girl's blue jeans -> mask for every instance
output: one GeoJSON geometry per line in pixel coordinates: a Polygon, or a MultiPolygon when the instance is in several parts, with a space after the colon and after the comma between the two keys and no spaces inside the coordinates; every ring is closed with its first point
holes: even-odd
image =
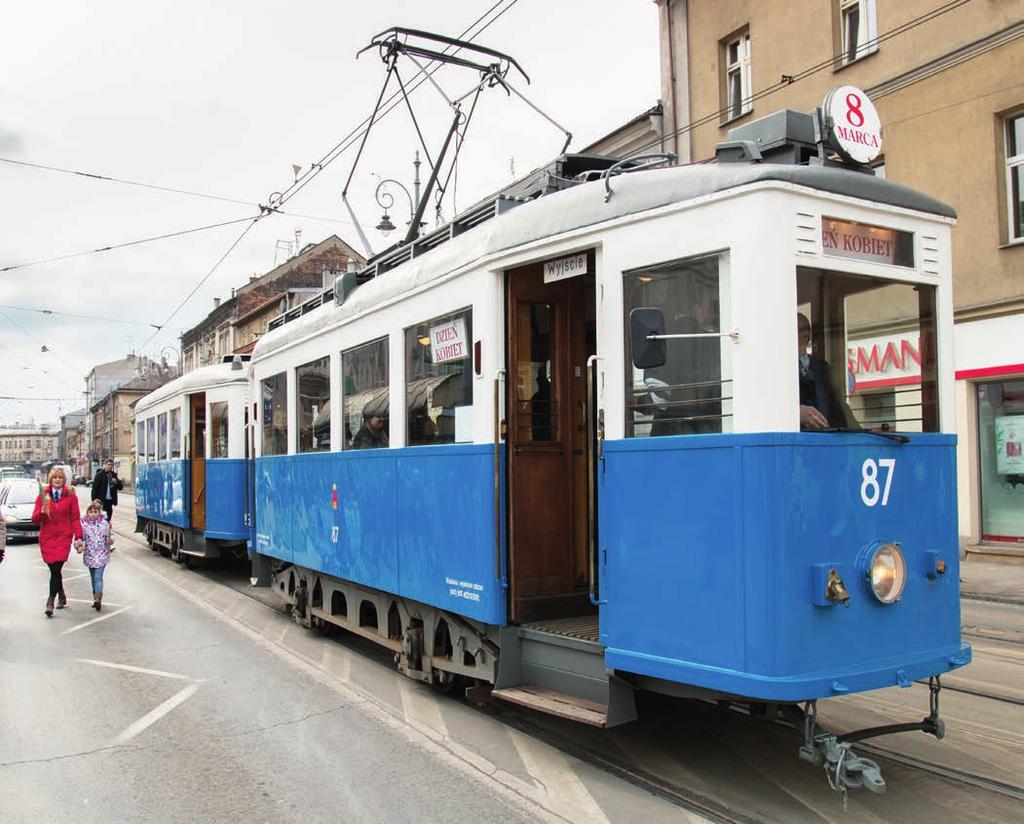
{"type": "Polygon", "coordinates": [[[89,571],[92,583],[92,591],[98,593],[103,591],[103,575],[105,570],[105,566],[94,568],[90,567],[89,571]]]}

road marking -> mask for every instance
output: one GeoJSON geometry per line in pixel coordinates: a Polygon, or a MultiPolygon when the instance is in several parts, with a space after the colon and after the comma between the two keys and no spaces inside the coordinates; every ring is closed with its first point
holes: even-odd
{"type": "Polygon", "coordinates": [[[70,628],[60,633],[63,635],[67,635],[90,626],[99,622],[118,615],[131,608],[130,606],[125,606],[107,614],[95,618],[70,628]]]}
{"type": "Polygon", "coordinates": [[[187,686],[141,718],[132,724],[114,739],[113,745],[125,744],[143,732],[193,695],[199,688],[199,683],[194,683],[187,686]]]}
{"type": "Polygon", "coordinates": [[[512,740],[527,771],[534,783],[541,803],[553,812],[571,821],[608,822],[606,815],[582,782],[567,757],[556,749],[514,730],[509,730],[512,740]]]}
{"type": "Polygon", "coordinates": [[[79,663],[84,663],[102,667],[112,668],[136,673],[145,674],[172,679],[185,680],[189,680],[189,676],[171,673],[164,671],[128,665],[102,661],[93,659],[76,659],[79,663]]]}
{"type": "MultiPolygon", "coordinates": [[[[90,604],[94,603],[94,599],[67,598],[68,602],[73,602],[77,603],[90,604]]],[[[125,605],[117,603],[111,602],[104,602],[106,606],[111,607],[120,607],[125,605]]]]}

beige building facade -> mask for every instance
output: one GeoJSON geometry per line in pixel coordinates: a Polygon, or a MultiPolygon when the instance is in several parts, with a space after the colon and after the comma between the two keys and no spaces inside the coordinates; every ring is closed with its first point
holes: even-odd
{"type": "Polygon", "coordinates": [[[16,425],[0,429],[0,465],[39,468],[42,463],[56,460],[58,449],[58,431],[47,425],[38,426],[29,424],[16,425]]]}
{"type": "Polygon", "coordinates": [[[699,162],[714,157],[714,148],[732,128],[785,108],[806,112],[821,104],[830,89],[847,85],[863,89],[875,103],[883,125],[883,145],[877,173],[950,203],[959,213],[953,240],[960,533],[967,549],[992,553],[1024,554],[1024,327],[1024,82],[1024,1],[984,0],[957,3],[938,0],[720,0],[714,3],[658,0],[664,129],[661,142],[684,162],[699,162]]]}

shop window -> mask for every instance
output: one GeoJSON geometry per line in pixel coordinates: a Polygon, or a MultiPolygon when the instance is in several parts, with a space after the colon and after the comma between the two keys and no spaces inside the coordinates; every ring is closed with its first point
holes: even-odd
{"type": "Polygon", "coordinates": [[[162,460],[166,459],[167,455],[168,417],[167,413],[161,413],[157,419],[157,431],[158,435],[157,444],[157,459],[162,460]]]}
{"type": "Polygon", "coordinates": [[[147,437],[146,441],[147,445],[147,460],[151,461],[156,460],[156,448],[157,444],[156,437],[156,417],[148,418],[146,423],[147,429],[147,437]]]}
{"type": "Polygon", "coordinates": [[[229,458],[228,446],[229,402],[211,402],[210,407],[210,437],[211,441],[210,458],[229,458]]]}
{"type": "Polygon", "coordinates": [[[471,359],[472,323],[471,311],[467,310],[426,321],[406,330],[407,442],[409,446],[450,443],[471,440],[473,391],[471,359]]]}
{"type": "Polygon", "coordinates": [[[329,357],[323,357],[317,360],[298,367],[296,371],[298,443],[298,452],[330,451],[330,394],[329,357]]]}
{"type": "Polygon", "coordinates": [[[1006,187],[1007,191],[1009,231],[1008,237],[1010,241],[1024,240],[1024,114],[1019,114],[1006,120],[1006,187]]]}
{"type": "Polygon", "coordinates": [[[838,0],[838,19],[839,29],[837,43],[841,48],[841,65],[847,65],[878,51],[876,7],[875,0],[838,0]]]}
{"type": "Polygon", "coordinates": [[[343,449],[386,448],[389,444],[389,389],[388,338],[384,338],[341,352],[343,399],[343,449]]]}
{"type": "Polygon", "coordinates": [[[982,517],[982,540],[1003,543],[1024,543],[1024,380],[978,384],[979,463],[982,517]]]}
{"type": "Polygon", "coordinates": [[[732,120],[752,111],[751,41],[749,31],[745,31],[723,42],[722,47],[724,54],[724,72],[725,120],[732,120]]]}
{"type": "Polygon", "coordinates": [[[262,417],[262,455],[267,456],[288,454],[287,408],[287,385],[285,372],[261,381],[262,417]]]}
{"type": "Polygon", "coordinates": [[[624,273],[626,369],[625,382],[627,404],[626,437],[637,437],[730,432],[732,411],[731,340],[720,335],[728,314],[724,256],[716,255],[668,263],[624,273]],[[630,330],[630,312],[641,308],[658,308],[662,313],[666,335],[688,335],[665,340],[665,364],[654,368],[640,369],[634,366],[630,330]]]}
{"type": "Polygon", "coordinates": [[[171,410],[170,415],[170,459],[180,459],[181,455],[181,413],[180,409],[176,408],[171,410]]]}

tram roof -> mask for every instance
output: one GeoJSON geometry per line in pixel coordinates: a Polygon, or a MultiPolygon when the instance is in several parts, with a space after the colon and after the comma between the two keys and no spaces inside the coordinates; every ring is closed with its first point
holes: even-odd
{"type": "Polygon", "coordinates": [[[712,163],[641,171],[612,177],[611,186],[614,193],[606,203],[604,179],[582,183],[526,202],[510,201],[501,195],[491,200],[493,212],[479,219],[480,203],[466,213],[475,215],[472,222],[457,233],[451,229],[460,218],[405,247],[396,247],[373,257],[359,279],[371,278],[352,292],[340,307],[329,301],[327,292],[310,303],[297,318],[271,328],[256,344],[252,356],[254,361],[313,333],[324,330],[474,262],[518,246],[623,217],[759,184],[789,185],[954,219],[957,213],[951,206],[906,186],[873,175],[837,167],[784,164],[712,163]]]}
{"type": "Polygon", "coordinates": [[[210,365],[193,370],[167,383],[139,399],[135,405],[135,412],[139,413],[160,402],[182,394],[189,394],[220,386],[236,383],[245,383],[248,375],[248,364],[244,370],[233,369],[229,362],[210,365]]]}

